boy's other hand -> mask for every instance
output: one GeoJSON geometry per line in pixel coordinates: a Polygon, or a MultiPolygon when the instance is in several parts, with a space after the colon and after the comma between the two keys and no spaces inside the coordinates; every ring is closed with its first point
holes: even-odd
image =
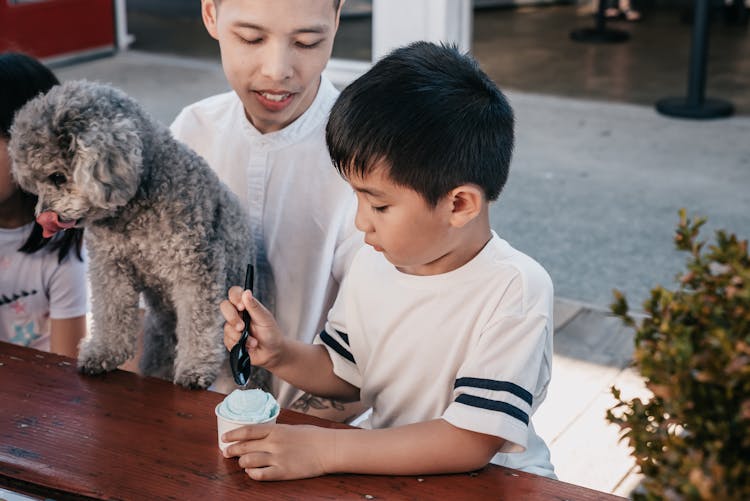
{"type": "Polygon", "coordinates": [[[272,314],[259,302],[252,296],[252,292],[248,290],[244,291],[240,286],[233,286],[228,292],[228,300],[221,301],[220,310],[225,319],[224,330],[224,344],[229,351],[239,341],[244,325],[242,317],[242,312],[247,309],[251,319],[250,324],[250,335],[247,340],[246,346],[251,358],[252,364],[269,369],[278,362],[283,351],[284,339],[272,314]]]}
{"type": "Polygon", "coordinates": [[[330,473],[326,465],[329,459],[326,454],[334,450],[334,430],[313,426],[269,424],[244,426],[228,432],[224,435],[224,440],[238,442],[228,447],[226,453],[226,457],[239,457],[239,464],[253,480],[288,480],[314,477],[330,473]]]}

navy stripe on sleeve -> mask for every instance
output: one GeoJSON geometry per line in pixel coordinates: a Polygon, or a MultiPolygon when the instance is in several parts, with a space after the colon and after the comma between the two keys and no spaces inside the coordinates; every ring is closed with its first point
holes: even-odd
{"type": "Polygon", "coordinates": [[[350,361],[356,364],[355,360],[352,354],[347,350],[331,336],[324,330],[320,333],[320,337],[323,342],[340,355],[350,361]]]}
{"type": "Polygon", "coordinates": [[[336,330],[336,332],[348,346],[350,346],[349,339],[348,335],[338,330],[336,330]]]}
{"type": "Polygon", "coordinates": [[[456,402],[471,406],[504,413],[521,421],[528,426],[529,420],[529,415],[513,405],[506,402],[492,400],[467,394],[460,394],[455,400],[456,402]]]}
{"type": "Polygon", "coordinates": [[[479,378],[464,377],[456,380],[454,385],[454,389],[463,386],[492,390],[493,391],[505,391],[513,394],[531,405],[533,400],[532,394],[523,388],[511,382],[479,378]]]}

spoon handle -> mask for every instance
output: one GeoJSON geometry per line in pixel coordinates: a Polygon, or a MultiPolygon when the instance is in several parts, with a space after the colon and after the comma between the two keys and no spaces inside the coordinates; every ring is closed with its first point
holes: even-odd
{"type": "Polygon", "coordinates": [[[254,268],[252,264],[248,264],[247,266],[244,286],[245,290],[252,290],[252,288],[254,280],[254,268]]]}
{"type": "MultiPolygon", "coordinates": [[[[242,314],[244,325],[240,341],[243,345],[246,341],[249,334],[249,325],[251,320],[249,313],[247,309],[245,309],[242,314]]],[[[254,279],[254,268],[252,264],[248,264],[246,271],[244,287],[245,290],[252,290],[254,279]]]]}

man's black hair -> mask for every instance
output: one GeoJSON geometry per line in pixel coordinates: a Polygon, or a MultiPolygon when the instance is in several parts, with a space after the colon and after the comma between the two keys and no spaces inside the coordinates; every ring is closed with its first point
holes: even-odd
{"type": "MultiPolygon", "coordinates": [[[[45,93],[54,86],[59,84],[58,79],[50,69],[34,58],[20,53],[1,53],[0,59],[0,136],[8,139],[10,135],[10,129],[15,114],[25,103],[39,95],[45,93]]],[[[38,223],[34,223],[31,233],[19,251],[30,254],[35,252],[50,243],[50,251],[58,250],[58,263],[62,261],[74,246],[78,260],[82,260],[81,250],[83,239],[83,229],[76,228],[65,230],[63,234],[53,239],[42,237],[42,228],[38,223]]],[[[37,196],[21,191],[22,195],[29,206],[34,206],[37,200],[37,196]]]]}
{"type": "MultiPolygon", "coordinates": [[[[333,4],[335,12],[336,10],[337,12],[339,8],[341,3],[341,0],[333,0],[333,4]]],[[[217,8],[220,1],[221,0],[215,0],[214,2],[217,6],[217,8]]]]}
{"type": "Polygon", "coordinates": [[[326,131],[327,145],[335,167],[344,177],[366,175],[384,161],[390,179],[395,183],[419,192],[432,207],[452,189],[462,184],[473,183],[482,188],[488,200],[496,200],[507,179],[514,141],[514,121],[512,109],[503,94],[470,56],[461,54],[456,47],[417,42],[395,50],[377,63],[366,73],[344,89],[332,109],[326,131]]]}

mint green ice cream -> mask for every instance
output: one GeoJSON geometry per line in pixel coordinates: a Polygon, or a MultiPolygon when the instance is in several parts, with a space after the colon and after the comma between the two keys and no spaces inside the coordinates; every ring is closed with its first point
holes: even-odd
{"type": "Polygon", "coordinates": [[[243,390],[237,389],[225,397],[217,409],[217,413],[226,419],[250,424],[266,421],[270,418],[274,417],[279,411],[279,405],[271,394],[259,389],[243,390]]]}

